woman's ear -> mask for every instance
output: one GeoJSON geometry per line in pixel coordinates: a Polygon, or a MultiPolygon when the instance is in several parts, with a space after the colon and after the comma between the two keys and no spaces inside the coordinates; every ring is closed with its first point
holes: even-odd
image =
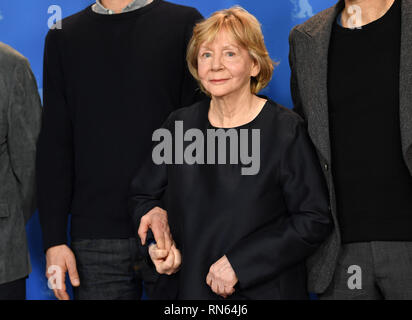
{"type": "Polygon", "coordinates": [[[255,77],[259,74],[261,69],[260,66],[259,62],[254,58],[253,57],[253,62],[251,70],[251,77],[255,77]]]}

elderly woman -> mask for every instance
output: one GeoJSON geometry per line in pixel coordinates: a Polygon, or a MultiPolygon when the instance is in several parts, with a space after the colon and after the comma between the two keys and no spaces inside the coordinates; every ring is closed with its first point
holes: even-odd
{"type": "Polygon", "coordinates": [[[139,234],[145,239],[147,228],[161,220],[166,234],[155,235],[158,244],[152,244],[149,249],[150,256],[159,273],[171,275],[169,280],[178,283],[174,298],[181,299],[303,299],[307,298],[304,260],[324,241],[331,230],[327,192],[317,158],[306,132],[303,121],[291,111],[271,101],[255,95],[270,82],[274,65],[267,52],[259,22],[240,6],[229,9],[217,12],[196,26],[188,49],[187,58],[190,71],[210,99],[173,112],[164,124],[163,131],[157,131],[153,136],[155,141],[163,141],[153,148],[152,157],[133,180],[131,202],[134,221],[141,222],[139,234]],[[170,240],[167,223],[174,240],[170,240]]]}

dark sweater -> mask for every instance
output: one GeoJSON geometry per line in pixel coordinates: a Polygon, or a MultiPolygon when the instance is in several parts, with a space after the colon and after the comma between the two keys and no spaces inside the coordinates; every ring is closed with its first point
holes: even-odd
{"type": "MultiPolygon", "coordinates": [[[[248,153],[252,154],[251,130],[260,130],[260,170],[250,175],[242,175],[243,162],[230,164],[228,154],[222,164],[211,164],[207,147],[205,153],[198,150],[208,164],[163,164],[155,165],[150,155],[132,183],[131,211],[136,222],[154,206],[164,206],[161,201],[163,194],[167,192],[165,204],[173,237],[182,254],[182,268],[174,277],[163,277],[162,281],[171,280],[178,289],[177,295],[168,297],[183,299],[219,299],[206,284],[206,277],[210,266],[223,256],[227,256],[239,280],[235,293],[230,299],[307,299],[305,260],[324,240],[331,230],[332,223],[328,207],[328,198],[326,186],[317,157],[301,118],[289,110],[269,101],[256,118],[247,124],[233,129],[239,137],[245,129],[248,133],[248,153]]],[[[190,107],[174,111],[164,126],[174,134],[175,121],[183,121],[184,131],[193,128],[200,130],[205,138],[202,144],[206,145],[207,129],[214,129],[208,121],[209,101],[205,100],[190,107]]],[[[192,144],[193,140],[184,142],[185,155],[192,144]]],[[[170,290],[171,286],[163,283],[157,286],[170,290]]],[[[238,151],[242,155],[242,145],[247,145],[243,139],[238,151]]],[[[215,163],[220,155],[215,154],[215,163]]],[[[175,138],[181,135],[176,132],[175,138]]]]}
{"type": "Polygon", "coordinates": [[[399,113],[400,36],[401,5],[398,0],[383,17],[357,30],[346,29],[336,24],[333,28],[329,52],[328,90],[329,98],[329,111],[333,173],[337,199],[337,208],[343,243],[353,242],[387,240],[412,240],[412,179],[402,156],[399,113]]]}
{"type": "Polygon", "coordinates": [[[38,184],[38,202],[45,249],[55,245],[66,243],[66,232],[69,212],[72,214],[71,234],[74,239],[115,238],[129,238],[136,234],[127,211],[127,197],[130,178],[150,151],[152,132],[163,123],[172,110],[195,102],[198,93],[197,86],[187,69],[185,61],[186,47],[192,33],[194,23],[203,18],[197,10],[159,0],[137,10],[117,15],[99,15],[88,8],[63,20],[61,30],[50,30],[46,39],[44,61],[44,104],[43,125],[38,144],[37,170],[38,184]]]}

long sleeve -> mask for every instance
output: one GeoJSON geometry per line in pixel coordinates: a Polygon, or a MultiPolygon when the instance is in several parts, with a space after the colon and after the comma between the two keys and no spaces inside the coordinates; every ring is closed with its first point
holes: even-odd
{"type": "Polygon", "coordinates": [[[10,157],[12,170],[16,177],[18,183],[22,208],[26,223],[33,213],[36,205],[35,196],[35,165],[36,145],[41,123],[41,115],[42,109],[35,78],[32,72],[28,61],[24,59],[16,65],[13,77],[13,85],[10,94],[10,103],[8,117],[8,146],[10,157]]]}
{"type": "Polygon", "coordinates": [[[290,87],[293,104],[293,111],[297,113],[304,119],[305,119],[299,88],[298,84],[296,67],[295,63],[295,59],[294,44],[293,39],[294,29],[290,32],[289,39],[289,63],[291,72],[290,83],[290,87]]]}
{"type": "Polygon", "coordinates": [[[285,144],[285,148],[282,158],[279,179],[288,211],[288,215],[264,226],[260,229],[245,237],[226,254],[239,280],[240,288],[246,288],[277,276],[285,269],[305,260],[318,247],[331,231],[332,225],[328,205],[327,190],[315,152],[304,127],[303,122],[299,122],[293,129],[285,144]]]}
{"type": "Polygon", "coordinates": [[[65,95],[65,85],[62,65],[58,42],[61,30],[49,30],[46,38],[44,58],[43,89],[44,106],[42,127],[39,139],[37,157],[38,197],[40,221],[43,233],[43,242],[45,250],[53,246],[67,243],[67,221],[71,206],[74,170],[73,161],[73,142],[72,123],[65,95]]]}
{"type": "Polygon", "coordinates": [[[145,214],[156,206],[163,207],[162,198],[167,187],[167,168],[165,164],[157,165],[153,163],[151,154],[145,163],[138,171],[132,180],[130,188],[129,206],[131,215],[136,227],[138,227],[141,219],[145,214]]]}
{"type": "MultiPolygon", "coordinates": [[[[152,153],[147,155],[145,162],[137,171],[131,181],[129,189],[129,211],[136,229],[139,227],[140,219],[150,210],[157,206],[163,208],[164,206],[162,199],[166,191],[168,183],[167,168],[167,164],[164,163],[160,164],[154,164],[153,157],[152,153]]],[[[171,114],[161,127],[161,129],[166,129],[170,131],[170,125],[172,116],[171,114]]],[[[154,142],[152,150],[160,143],[154,142]]],[[[151,241],[154,237],[149,233],[148,237],[151,241]]]]}
{"type": "Polygon", "coordinates": [[[206,97],[202,92],[199,87],[196,81],[192,76],[189,71],[186,60],[186,56],[187,46],[191,38],[193,33],[193,29],[196,23],[203,20],[203,16],[196,10],[192,8],[192,14],[186,25],[184,37],[185,43],[185,49],[182,53],[184,71],[181,90],[181,100],[180,107],[188,106],[198,101],[205,99],[206,97]]]}

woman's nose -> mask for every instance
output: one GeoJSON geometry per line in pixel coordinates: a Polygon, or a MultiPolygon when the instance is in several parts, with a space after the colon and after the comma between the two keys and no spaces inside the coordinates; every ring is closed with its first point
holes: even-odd
{"type": "Polygon", "coordinates": [[[222,63],[222,59],[221,55],[214,55],[212,61],[212,70],[214,71],[218,71],[224,68],[223,64],[222,63]]]}

